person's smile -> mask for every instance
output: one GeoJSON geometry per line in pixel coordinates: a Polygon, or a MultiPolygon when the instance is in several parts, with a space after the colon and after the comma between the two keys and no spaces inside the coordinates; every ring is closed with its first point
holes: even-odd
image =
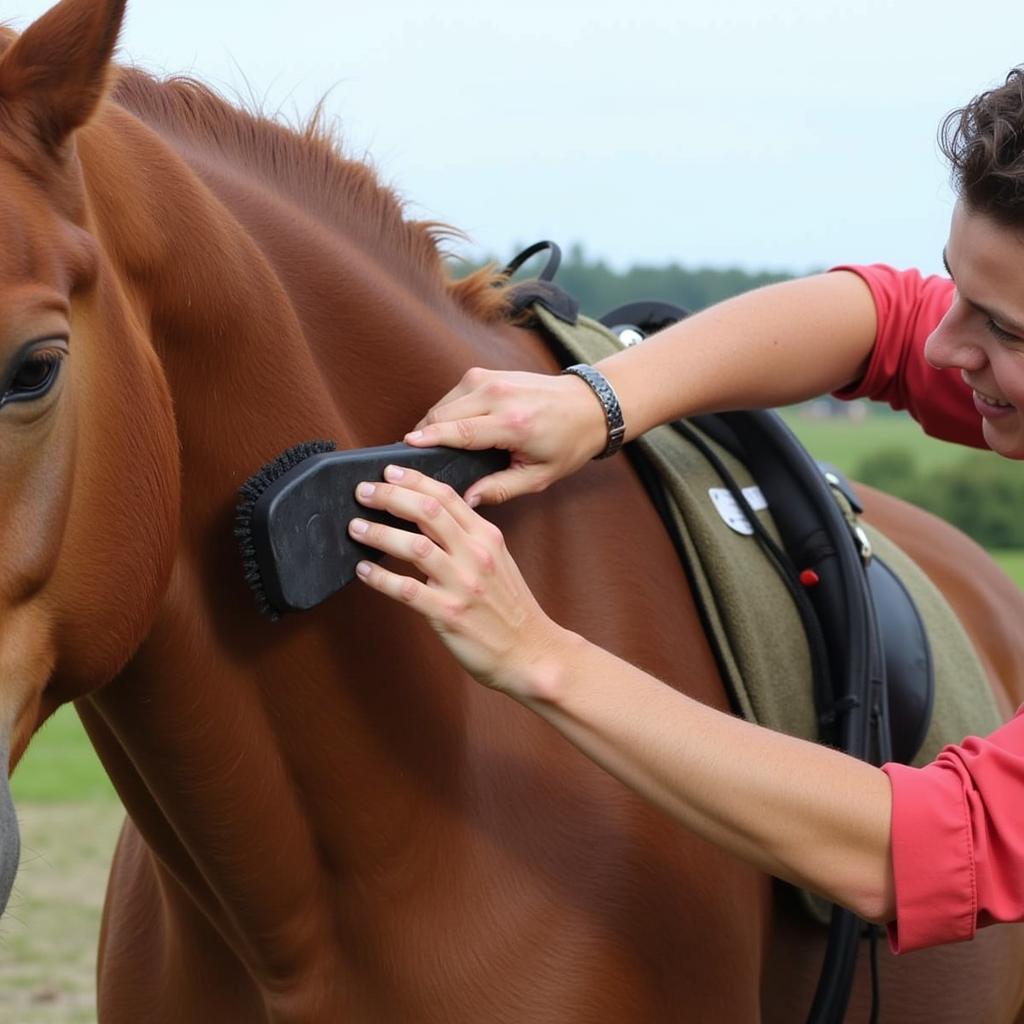
{"type": "Polygon", "coordinates": [[[966,374],[962,374],[966,384],[971,387],[975,406],[980,415],[986,418],[994,419],[1011,414],[1017,409],[1012,403],[994,396],[973,385],[966,374]]]}

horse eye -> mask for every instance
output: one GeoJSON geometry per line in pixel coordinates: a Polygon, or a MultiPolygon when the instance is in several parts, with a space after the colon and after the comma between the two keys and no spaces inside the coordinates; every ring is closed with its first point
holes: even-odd
{"type": "Polygon", "coordinates": [[[6,392],[0,400],[0,405],[12,401],[21,401],[38,399],[47,393],[53,384],[58,374],[62,360],[60,355],[54,352],[43,352],[34,354],[25,360],[15,374],[6,392]]]}

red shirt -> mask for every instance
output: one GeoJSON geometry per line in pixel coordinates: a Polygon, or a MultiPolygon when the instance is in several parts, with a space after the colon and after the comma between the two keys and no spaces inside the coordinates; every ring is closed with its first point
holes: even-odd
{"type": "MultiPolygon", "coordinates": [[[[932,763],[920,769],[892,763],[883,766],[892,786],[892,843],[897,919],[888,926],[890,946],[897,953],[974,937],[977,926],[1024,919],[1024,825],[1020,811],[1024,797],[1024,707],[1016,717],[986,738],[970,737],[958,745],[946,747],[932,763]]],[[[924,341],[949,309],[955,289],[951,281],[938,277],[923,278],[917,271],[898,272],[885,265],[840,267],[860,275],[871,290],[878,312],[876,345],[863,380],[836,395],[842,398],[869,397],[908,411],[932,436],[985,448],[978,414],[958,370],[938,370],[928,365],[923,356],[924,341]]]]}
{"type": "Polygon", "coordinates": [[[983,438],[981,419],[973,404],[970,388],[963,382],[959,369],[936,369],[926,362],[923,352],[925,340],[937,326],[951,305],[955,289],[953,282],[947,278],[935,276],[923,277],[916,270],[898,271],[883,264],[867,266],[848,266],[833,268],[857,273],[870,288],[877,310],[876,342],[866,373],[859,383],[835,394],[841,399],[868,398],[886,402],[895,409],[908,411],[929,435],[973,447],[988,448],[983,438]]]}

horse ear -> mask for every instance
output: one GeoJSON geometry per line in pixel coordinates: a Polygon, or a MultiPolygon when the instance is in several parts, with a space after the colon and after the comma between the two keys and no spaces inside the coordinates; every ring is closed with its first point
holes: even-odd
{"type": "Polygon", "coordinates": [[[43,143],[56,149],[90,118],[105,94],[111,60],[123,18],[126,0],[63,0],[23,31],[0,60],[0,104],[27,113],[43,143]]]}

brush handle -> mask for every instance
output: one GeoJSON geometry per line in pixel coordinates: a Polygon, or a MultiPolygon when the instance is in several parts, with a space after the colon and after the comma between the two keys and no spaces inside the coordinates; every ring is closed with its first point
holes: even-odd
{"type": "Polygon", "coordinates": [[[509,466],[509,453],[497,450],[475,451],[439,447],[421,448],[398,444],[320,454],[310,457],[275,481],[259,499],[253,511],[252,529],[256,558],[268,602],[278,612],[306,610],[313,607],[354,579],[356,563],[364,559],[379,560],[384,556],[377,550],[353,541],[347,532],[348,522],[355,516],[412,530],[414,526],[377,510],[364,508],[355,500],[354,491],[359,482],[380,480],[386,466],[393,464],[411,468],[449,485],[461,494],[476,480],[509,466]]]}

